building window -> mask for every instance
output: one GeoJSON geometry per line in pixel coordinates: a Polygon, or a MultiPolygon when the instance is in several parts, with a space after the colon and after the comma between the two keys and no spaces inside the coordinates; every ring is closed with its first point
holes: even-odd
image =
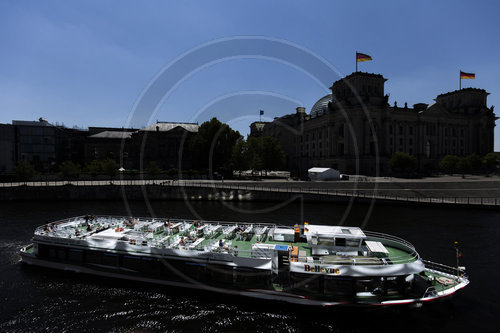
{"type": "Polygon", "coordinates": [[[413,133],[413,127],[411,126],[409,126],[409,134],[412,135],[413,133]]]}
{"type": "Polygon", "coordinates": [[[402,147],[403,143],[403,139],[401,137],[399,140],[399,143],[402,147]]]}
{"type": "Polygon", "coordinates": [[[389,134],[393,134],[393,129],[392,125],[389,125],[389,134]]]}
{"type": "Polygon", "coordinates": [[[399,134],[402,135],[403,133],[403,126],[399,126],[399,134]]]}
{"type": "Polygon", "coordinates": [[[411,137],[409,140],[409,145],[412,145],[413,143],[413,141],[411,137]]]}

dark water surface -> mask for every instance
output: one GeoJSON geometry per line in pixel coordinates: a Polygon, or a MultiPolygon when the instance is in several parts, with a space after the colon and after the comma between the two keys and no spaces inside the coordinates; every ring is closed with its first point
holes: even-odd
{"type": "MultiPolygon", "coordinates": [[[[467,267],[472,284],[451,299],[417,308],[406,307],[371,310],[354,308],[325,310],[278,303],[272,303],[238,297],[93,277],[19,265],[18,249],[29,242],[35,227],[48,221],[89,213],[123,215],[130,214],[122,202],[39,202],[0,203],[0,332],[48,331],[161,332],[187,331],[202,332],[266,332],[270,331],[345,332],[398,332],[402,331],[419,332],[437,331],[442,332],[497,331],[500,312],[500,268],[500,215],[499,211],[483,210],[378,206],[370,213],[366,229],[396,235],[413,243],[423,258],[451,265],[455,262],[453,242],[457,238],[461,243],[464,256],[461,264],[467,267]]],[[[190,210],[184,202],[152,202],[155,217],[192,217],[198,215],[203,218],[215,220],[277,222],[284,224],[300,223],[304,219],[316,224],[339,224],[347,209],[346,205],[318,203],[303,204],[296,202],[277,208],[265,203],[237,203],[224,205],[218,202],[194,202],[190,210]]],[[[360,205],[352,208],[345,221],[346,225],[361,225],[367,214],[368,205],[360,205]]],[[[130,203],[130,211],[136,216],[151,216],[144,202],[130,203]]]]}

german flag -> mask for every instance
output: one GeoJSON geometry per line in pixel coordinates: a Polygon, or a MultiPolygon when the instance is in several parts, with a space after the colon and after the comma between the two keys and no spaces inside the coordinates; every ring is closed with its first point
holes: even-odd
{"type": "Polygon", "coordinates": [[[372,57],[366,54],[356,52],[356,62],[372,61],[372,57]]]}
{"type": "Polygon", "coordinates": [[[473,73],[467,73],[460,71],[460,79],[475,79],[475,74],[473,73]]]}

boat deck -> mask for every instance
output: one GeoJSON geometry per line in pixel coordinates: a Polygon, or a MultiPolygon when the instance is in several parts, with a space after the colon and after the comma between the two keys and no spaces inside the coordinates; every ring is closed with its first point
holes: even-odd
{"type": "MultiPolygon", "coordinates": [[[[270,231],[276,228],[293,228],[274,224],[238,223],[176,219],[163,219],[93,216],[82,216],[59,221],[42,226],[37,229],[34,234],[66,239],[95,240],[104,240],[127,243],[131,245],[155,248],[163,248],[224,253],[232,254],[242,257],[252,257],[252,247],[256,244],[272,244],[290,246],[297,246],[300,254],[297,261],[319,263],[317,259],[313,259],[310,247],[303,237],[300,242],[280,241],[272,239],[270,231]]],[[[358,253],[349,255],[329,256],[330,263],[334,264],[363,265],[391,264],[409,263],[418,259],[418,254],[410,248],[406,250],[393,246],[391,242],[384,243],[377,234],[377,240],[382,242],[388,253],[382,257],[358,253]]]]}

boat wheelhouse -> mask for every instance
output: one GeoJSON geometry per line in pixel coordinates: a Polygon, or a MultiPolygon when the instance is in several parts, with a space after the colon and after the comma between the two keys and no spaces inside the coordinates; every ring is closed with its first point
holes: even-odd
{"type": "Polygon", "coordinates": [[[302,224],[291,227],[276,224],[189,220],[185,219],[139,218],[109,216],[92,216],[88,215],[61,220],[41,226],[35,230],[32,244],[21,249],[21,258],[24,263],[90,274],[191,288],[195,288],[295,303],[315,305],[385,305],[424,302],[451,295],[469,283],[463,268],[446,266],[422,260],[412,244],[394,236],[367,231],[352,227],[302,224]]]}

